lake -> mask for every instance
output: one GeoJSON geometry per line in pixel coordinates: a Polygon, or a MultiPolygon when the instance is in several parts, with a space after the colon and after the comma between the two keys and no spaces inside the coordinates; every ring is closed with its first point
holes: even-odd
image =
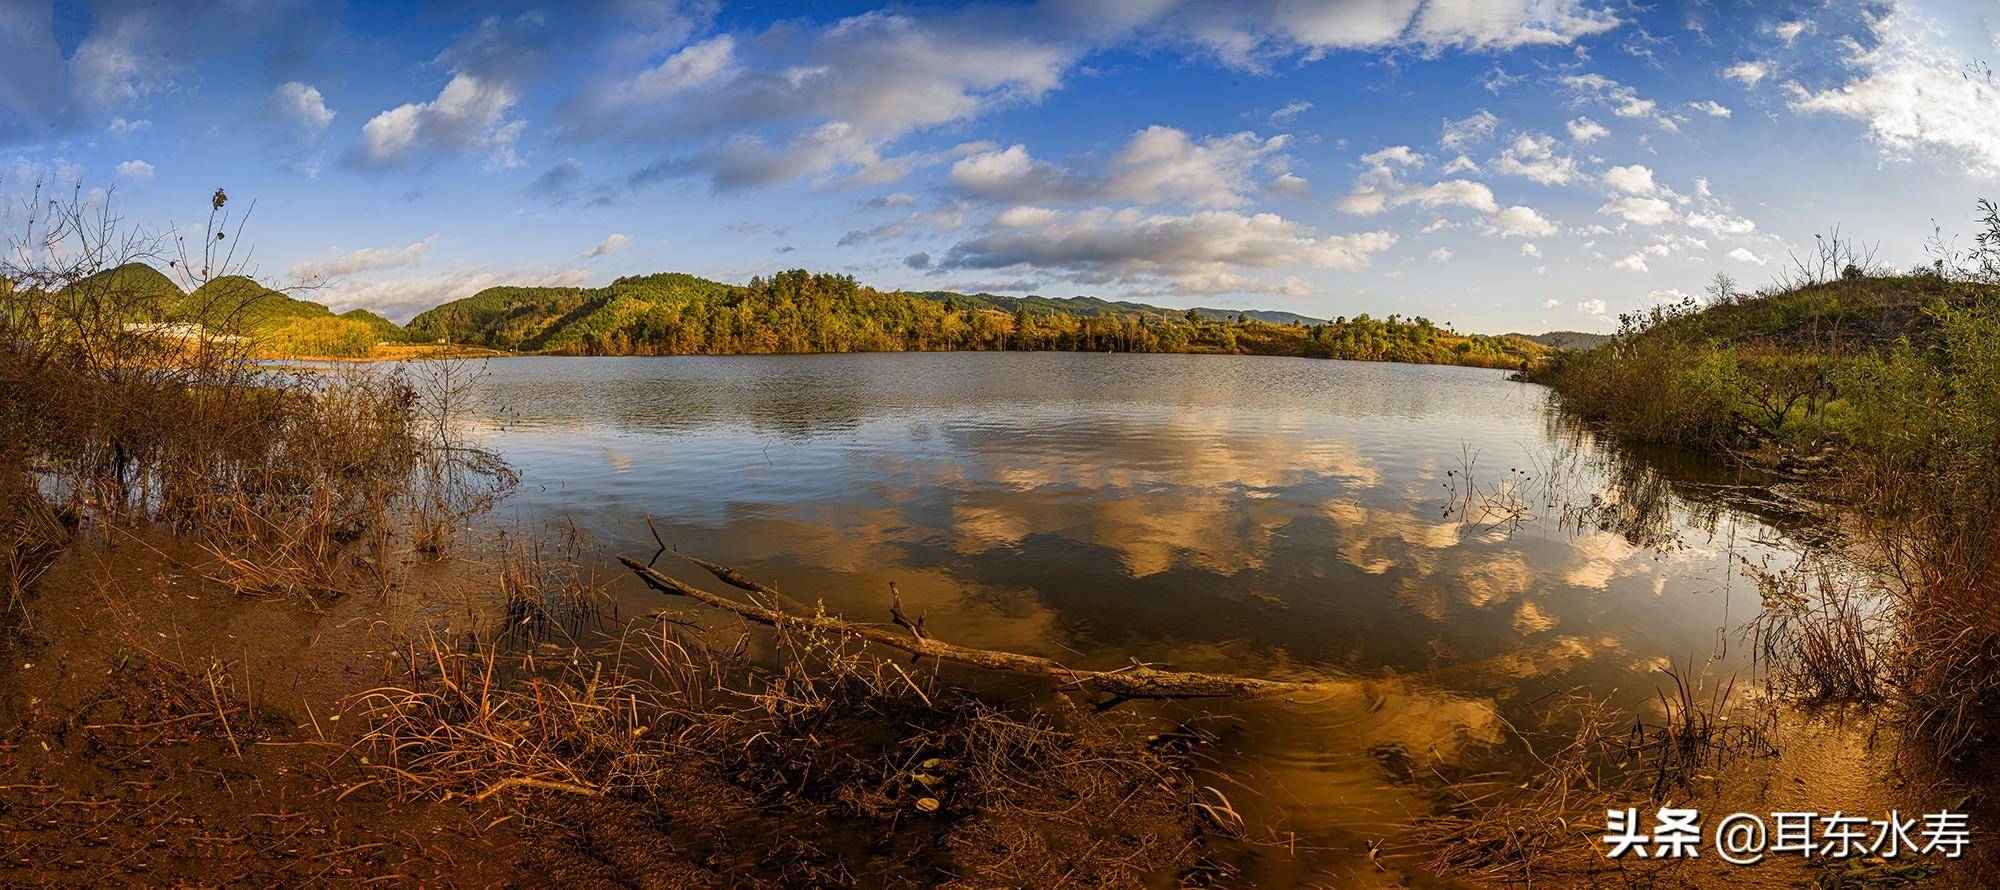
{"type": "MultiPolygon", "coordinates": [[[[1739,561],[1784,560],[1784,534],[1724,501],[1735,480],[1714,467],[1630,458],[1563,431],[1548,414],[1544,389],[1483,369],[1228,356],[1044,353],[910,353],[807,356],[511,359],[491,361],[473,396],[475,422],[524,478],[509,507],[519,517],[568,518],[610,553],[652,554],[647,513],[668,543],[850,616],[885,621],[889,580],[942,640],[1053,657],[1081,667],[1118,667],[1134,657],[1179,668],[1277,677],[1348,678],[1324,702],[1219,707],[1224,769],[1248,788],[1237,808],[1336,849],[1313,866],[1360,879],[1377,873],[1353,854],[1367,841],[1393,835],[1432,806],[1410,775],[1427,767],[1510,762],[1507,726],[1527,721],[1552,694],[1576,689],[1642,708],[1674,663],[1722,681],[1750,665],[1738,631],[1759,606],[1739,561]]],[[[619,594],[633,609],[677,605],[628,583],[619,594]]]]}

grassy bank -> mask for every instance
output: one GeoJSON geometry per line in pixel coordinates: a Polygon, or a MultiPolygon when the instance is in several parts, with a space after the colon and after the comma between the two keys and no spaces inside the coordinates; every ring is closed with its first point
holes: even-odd
{"type": "MultiPolygon", "coordinates": [[[[2000,596],[1995,584],[2000,542],[1991,532],[2000,515],[2000,227],[2000,213],[1982,203],[1983,231],[1967,252],[1940,251],[1931,267],[1900,274],[1875,268],[1847,242],[1827,238],[1776,287],[1746,294],[1719,278],[1705,303],[1688,302],[1626,317],[1617,337],[1597,350],[1567,353],[1524,376],[1553,387],[1562,408],[1625,440],[1697,448],[1778,470],[1808,484],[1806,490],[1844,509],[1887,580],[1886,683],[1918,733],[1959,755],[1981,749],[2000,727],[2000,596]]],[[[1821,651],[1805,665],[1838,676],[1874,667],[1870,647],[1818,645],[1853,633],[1824,627],[1795,638],[1821,651]]],[[[1852,625],[1863,613],[1851,608],[1825,608],[1843,593],[1810,584],[1808,612],[1824,623],[1852,625]]],[[[1869,685],[1843,681],[1820,687],[1873,690],[1869,685]]]]}

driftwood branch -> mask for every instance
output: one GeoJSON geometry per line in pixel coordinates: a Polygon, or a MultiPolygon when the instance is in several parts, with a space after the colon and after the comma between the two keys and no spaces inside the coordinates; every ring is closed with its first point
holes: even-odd
{"type": "MultiPolygon", "coordinates": [[[[683,583],[623,555],[620,560],[654,590],[687,598],[775,628],[841,634],[912,654],[1005,673],[1044,678],[1061,684],[1126,698],[1179,698],[1220,697],[1246,699],[1310,692],[1316,684],[1194,672],[1165,671],[1135,662],[1131,667],[1110,671],[1071,669],[1049,659],[994,650],[968,648],[936,640],[920,629],[921,622],[903,624],[908,634],[825,615],[805,616],[786,613],[766,606],[735,601],[683,583]]],[[[785,604],[789,599],[774,589],[756,583],[729,568],[682,555],[726,583],[785,604]]]]}

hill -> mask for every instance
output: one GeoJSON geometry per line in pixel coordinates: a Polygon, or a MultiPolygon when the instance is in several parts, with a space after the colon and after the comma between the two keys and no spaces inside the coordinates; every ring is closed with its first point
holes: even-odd
{"type": "Polygon", "coordinates": [[[217,277],[185,294],[173,280],[149,264],[132,262],[92,275],[64,290],[68,293],[102,300],[133,322],[193,322],[212,333],[249,337],[259,355],[365,356],[380,342],[399,342],[406,337],[401,328],[373,313],[357,310],[337,316],[323,304],[293,297],[240,275],[217,277]]]}
{"type": "Polygon", "coordinates": [[[582,354],[709,354],[959,350],[1067,350],[1243,353],[1518,368],[1536,361],[1548,350],[1527,338],[1457,334],[1421,319],[1355,317],[1327,322],[1289,313],[1218,310],[1176,310],[1139,303],[1092,298],[886,291],[861,286],[853,277],[792,270],[736,286],[678,273],[622,278],[603,288],[494,287],[421,313],[407,327],[414,339],[514,350],[582,354]]]}

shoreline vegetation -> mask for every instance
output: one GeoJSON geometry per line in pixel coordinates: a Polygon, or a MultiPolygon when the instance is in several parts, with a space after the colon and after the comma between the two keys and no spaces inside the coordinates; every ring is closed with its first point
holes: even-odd
{"type": "Polygon", "coordinates": [[[493,287],[420,313],[405,327],[360,308],[341,314],[234,274],[186,290],[145,262],[132,261],[68,286],[112,288],[144,296],[132,306],[132,324],[166,337],[242,338],[249,352],[261,358],[318,361],[379,361],[529,354],[652,356],[934,351],[1079,351],[1262,355],[1452,365],[1524,370],[1546,359],[1558,345],[1589,342],[1592,335],[1574,333],[1465,335],[1422,318],[1354,316],[1325,320],[1260,310],[1166,309],[1145,304],[1084,298],[1001,297],[988,294],[885,292],[862,286],[853,277],[791,270],[734,286],[679,273],[625,277],[603,288],[493,287]],[[187,318],[171,326],[160,321],[171,316],[187,318]]]}
{"type": "Polygon", "coordinates": [[[1766,609],[1757,629],[1765,660],[1784,670],[1800,697],[1815,703],[1887,705],[1911,733],[1949,760],[1982,764],[2000,737],[2000,539],[1993,532],[2000,515],[2000,279],[2000,206],[1981,200],[1978,233],[1966,248],[1934,235],[1928,265],[1902,272],[1877,265],[1870,250],[1832,232],[1770,287],[1750,294],[1718,275],[1704,304],[1691,301],[1626,316],[1618,335],[1597,350],[1565,353],[1521,377],[1551,386],[1561,407],[1620,441],[1676,446],[1779,472],[1840,514],[1866,569],[1857,575],[1811,568],[1760,578],[1766,609]]]}

